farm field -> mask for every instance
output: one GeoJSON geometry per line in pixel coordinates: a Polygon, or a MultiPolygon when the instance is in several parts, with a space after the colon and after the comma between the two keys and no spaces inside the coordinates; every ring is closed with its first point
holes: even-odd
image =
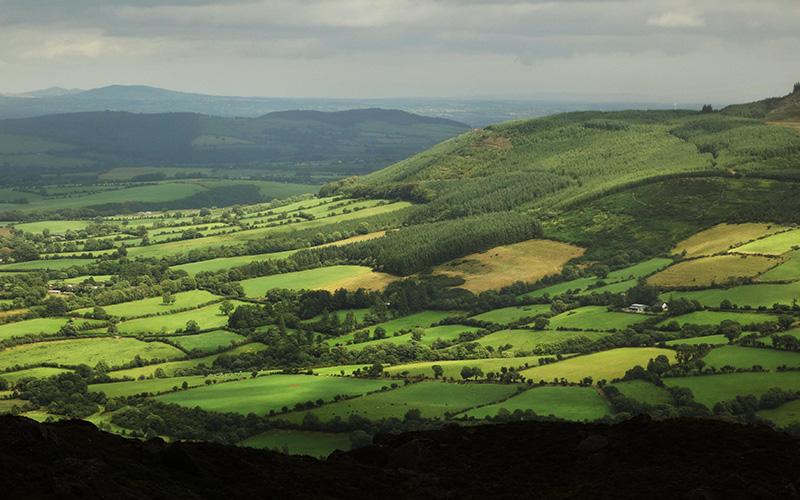
{"type": "Polygon", "coordinates": [[[60,328],[72,321],[73,325],[77,328],[82,328],[86,325],[94,325],[99,326],[103,324],[102,322],[88,319],[80,319],[72,320],[71,318],[56,317],[52,318],[38,318],[8,323],[0,325],[0,340],[5,340],[16,337],[31,336],[52,336],[57,334],[60,328]]]}
{"type": "Polygon", "coordinates": [[[232,412],[243,414],[254,413],[258,415],[265,415],[271,411],[280,412],[283,407],[293,408],[296,403],[303,403],[321,399],[326,402],[332,401],[335,395],[357,395],[378,390],[388,385],[388,381],[371,379],[359,379],[347,377],[328,377],[308,375],[269,375],[216,385],[205,386],[160,396],[158,400],[191,408],[197,406],[209,411],[232,412]]]}
{"type": "Polygon", "coordinates": [[[780,262],[775,259],[758,255],[737,255],[730,254],[705,257],[680,262],[669,267],[648,278],[648,283],[666,288],[687,287],[708,287],[717,284],[722,284],[738,278],[750,278],[755,277],[775,266],[780,262]]]}
{"type": "Polygon", "coordinates": [[[323,421],[329,421],[337,417],[345,421],[352,415],[358,415],[371,419],[378,419],[394,417],[402,419],[407,412],[412,409],[419,410],[424,418],[441,418],[448,414],[452,415],[476,406],[506,399],[517,391],[517,386],[510,384],[462,384],[428,381],[422,381],[411,385],[322,406],[308,412],[302,411],[294,412],[286,416],[279,416],[293,422],[301,421],[306,413],[311,413],[323,421]]]}
{"type": "Polygon", "coordinates": [[[550,304],[533,304],[535,305],[514,306],[491,310],[471,317],[472,319],[491,322],[496,324],[505,325],[523,318],[532,317],[550,313],[550,304]]]}
{"type": "MultiPolygon", "coordinates": [[[[154,377],[156,370],[160,369],[168,376],[175,376],[180,370],[193,368],[203,365],[211,367],[214,360],[218,358],[222,353],[218,353],[207,356],[177,361],[172,361],[139,367],[118,370],[110,372],[109,375],[115,378],[126,378],[137,379],[141,378],[154,377]]],[[[258,352],[267,348],[264,344],[253,342],[232,349],[223,354],[233,355],[250,352],[258,352]]]]}
{"type": "Polygon", "coordinates": [[[735,248],[731,252],[742,253],[776,255],[782,255],[800,245],[800,229],[794,229],[792,230],[778,233],[735,248]]]}
{"type": "Polygon", "coordinates": [[[800,423],[800,400],[795,400],[783,404],[777,408],[757,411],[756,415],[774,423],[779,427],[785,427],[799,423],[800,423]]]}
{"type": "Polygon", "coordinates": [[[12,227],[18,230],[30,233],[41,233],[46,230],[53,234],[63,234],[69,231],[78,231],[84,229],[90,225],[91,221],[79,220],[47,220],[17,224],[12,227]]]}
{"type": "Polygon", "coordinates": [[[702,344],[715,345],[726,345],[729,341],[724,335],[718,334],[720,335],[712,335],[679,339],[671,340],[664,343],[669,346],[684,345],[698,345],[702,344]]]}
{"type": "MultiPolygon", "coordinates": [[[[393,337],[395,333],[406,331],[410,331],[415,328],[427,328],[434,324],[457,314],[457,313],[446,311],[423,311],[415,313],[364,328],[358,331],[364,330],[369,331],[371,336],[374,334],[375,329],[379,327],[385,330],[387,337],[393,337]]],[[[343,345],[353,341],[353,333],[326,340],[329,345],[343,345]]]]}
{"type": "Polygon", "coordinates": [[[605,306],[586,306],[566,311],[551,318],[549,326],[552,329],[560,328],[567,329],[585,329],[609,331],[614,330],[621,330],[646,320],[648,317],[644,315],[611,311],[605,306]]]}
{"type": "Polygon", "coordinates": [[[663,326],[674,321],[682,326],[687,324],[700,325],[718,325],[727,320],[733,321],[743,325],[747,325],[771,322],[777,322],[778,318],[776,315],[750,312],[714,311],[702,310],[667,318],[658,324],[663,326]]]}
{"type": "Polygon", "coordinates": [[[788,391],[800,391],[800,372],[788,371],[784,372],[748,372],[689,377],[663,378],[665,385],[673,387],[685,387],[691,390],[696,400],[711,409],[717,402],[734,399],[738,395],[753,395],[758,397],[771,388],[778,387],[788,391]]]}
{"type": "Polygon", "coordinates": [[[527,357],[509,357],[487,358],[467,360],[447,360],[427,362],[417,362],[402,364],[387,367],[383,370],[390,375],[404,375],[410,377],[419,377],[434,378],[432,366],[437,365],[442,366],[444,379],[462,380],[461,371],[462,367],[479,367],[484,374],[483,379],[488,372],[500,373],[503,367],[518,370],[537,365],[541,356],[529,356],[527,357]]]}
{"type": "Polygon", "coordinates": [[[283,288],[296,290],[309,289],[319,289],[331,291],[341,288],[355,290],[359,288],[378,290],[382,289],[395,278],[387,274],[374,272],[369,267],[348,265],[333,266],[248,279],[241,282],[247,297],[263,297],[268,290],[276,288],[283,288]]]}
{"type": "Polygon", "coordinates": [[[653,258],[634,265],[629,267],[609,272],[607,276],[604,280],[609,281],[636,279],[648,276],[661,270],[673,263],[673,260],[668,258],[653,258]]]}
{"type": "Polygon", "coordinates": [[[529,389],[504,401],[470,410],[455,417],[469,417],[480,419],[496,416],[500,410],[505,410],[512,413],[516,410],[533,410],[537,415],[546,416],[550,415],[568,420],[591,421],[601,418],[611,413],[607,404],[594,388],[588,387],[562,386],[546,386],[529,389]]]}
{"type": "MultiPolygon", "coordinates": [[[[170,304],[164,304],[161,296],[104,306],[103,307],[107,314],[120,318],[133,318],[145,316],[169,313],[194,308],[216,301],[222,300],[222,297],[214,295],[204,290],[193,290],[177,293],[172,295],[174,302],[170,304]]],[[[93,308],[83,308],[72,312],[82,315],[93,312],[93,308]]]]}
{"type": "Polygon", "coordinates": [[[103,361],[113,368],[131,362],[137,355],[144,360],[173,359],[184,357],[184,353],[177,348],[158,342],[145,342],[130,338],[95,338],[87,339],[61,340],[20,345],[0,351],[0,369],[9,369],[15,367],[30,367],[48,363],[66,366],[76,366],[82,364],[94,367],[98,362],[103,361]]]}
{"type": "Polygon", "coordinates": [[[181,388],[184,381],[190,388],[206,385],[207,381],[210,383],[217,383],[240,379],[251,376],[248,374],[231,374],[212,375],[206,376],[202,375],[141,380],[94,384],[89,386],[89,392],[103,392],[108,398],[119,397],[127,397],[143,393],[156,394],[164,393],[174,391],[181,388]]]}
{"type": "Polygon", "coordinates": [[[800,280],[800,251],[793,251],[786,254],[782,263],[760,275],[756,280],[760,282],[789,281],[795,281],[800,280]]]}
{"type": "MultiPolygon", "coordinates": [[[[195,321],[201,330],[219,328],[227,325],[228,317],[220,312],[220,304],[214,303],[209,305],[195,309],[175,313],[141,318],[124,321],[118,324],[118,331],[123,334],[150,333],[171,333],[185,329],[188,321],[195,321]]],[[[234,306],[241,305],[241,302],[233,301],[234,306]]]]}
{"type": "Polygon", "coordinates": [[[661,294],[661,299],[668,302],[672,298],[685,298],[691,300],[697,300],[705,306],[718,307],[723,300],[729,300],[732,304],[740,307],[749,306],[754,308],[761,307],[772,307],[775,303],[791,306],[795,299],[800,300],[800,283],[770,284],[741,285],[725,289],[716,288],[691,291],[672,291],[661,294]]]}
{"type": "Polygon", "coordinates": [[[718,369],[724,366],[731,366],[735,368],[751,368],[756,365],[760,366],[768,370],[773,370],[780,366],[785,365],[791,367],[796,367],[800,366],[800,353],[768,349],[736,346],[726,345],[713,350],[702,359],[707,365],[718,369]]]}
{"type": "Polygon", "coordinates": [[[586,377],[591,377],[595,382],[603,379],[610,381],[623,376],[627,370],[637,365],[646,366],[649,360],[663,354],[673,363],[675,359],[675,352],[670,349],[625,347],[569,358],[561,361],[524,370],[522,374],[528,378],[537,381],[550,381],[564,379],[570,382],[579,382],[586,377]]]}
{"type": "Polygon", "coordinates": [[[515,353],[523,352],[548,353],[559,351],[559,347],[566,342],[582,339],[593,341],[601,338],[608,334],[603,332],[585,331],[551,330],[509,329],[511,330],[501,330],[480,338],[476,342],[486,347],[491,347],[496,351],[501,350],[505,351],[504,346],[513,346],[508,351],[515,353]]]}
{"type": "Polygon", "coordinates": [[[82,267],[94,262],[94,259],[70,258],[60,258],[56,259],[44,259],[29,261],[18,262],[0,265],[0,272],[16,271],[51,270],[63,270],[72,267],[82,267]]]}
{"type": "Polygon", "coordinates": [[[191,276],[195,276],[201,272],[213,272],[246,265],[253,262],[283,259],[295,253],[296,249],[287,251],[252,255],[245,255],[233,257],[225,257],[171,266],[171,269],[185,271],[191,276]]]}
{"type": "Polygon", "coordinates": [[[720,224],[706,230],[697,233],[677,244],[672,251],[673,254],[680,254],[685,251],[687,257],[705,256],[727,251],[731,248],[766,236],[787,229],[782,226],[770,224],[756,223],[746,223],[742,224],[720,224]]]}
{"type": "Polygon", "coordinates": [[[487,290],[498,289],[518,281],[534,282],[547,275],[557,274],[567,262],[582,255],[584,250],[573,245],[549,240],[530,240],[524,242],[496,247],[484,252],[471,254],[437,267],[434,272],[462,278],[466,282],[459,286],[476,293],[487,290]]]}
{"type": "Polygon", "coordinates": [[[176,344],[181,348],[189,352],[196,350],[209,353],[228,348],[234,343],[241,342],[245,340],[244,336],[225,330],[215,330],[213,331],[199,334],[168,337],[168,340],[176,344]]]}
{"type": "Polygon", "coordinates": [[[326,458],[334,450],[348,451],[351,447],[349,433],[325,433],[321,432],[274,429],[247,439],[241,442],[240,446],[262,449],[268,449],[286,452],[293,455],[306,455],[322,459],[326,458]]]}
{"type": "MultiPolygon", "coordinates": [[[[454,324],[455,325],[445,325],[428,328],[424,328],[424,333],[419,343],[423,345],[431,346],[438,340],[449,342],[456,342],[459,338],[461,333],[468,333],[480,331],[480,328],[454,324]]],[[[382,339],[350,344],[346,345],[346,348],[352,350],[361,350],[371,347],[389,344],[401,345],[411,343],[413,339],[411,332],[406,334],[394,335],[382,339]]],[[[337,338],[330,341],[336,342],[337,338]]]]}
{"type": "Polygon", "coordinates": [[[544,287],[521,295],[522,298],[528,298],[555,297],[571,291],[582,291],[591,285],[596,284],[600,279],[593,277],[585,277],[544,287]]]}
{"type": "Polygon", "coordinates": [[[664,404],[668,404],[672,402],[672,398],[667,390],[663,388],[642,380],[633,380],[629,381],[618,382],[613,384],[624,396],[653,406],[664,404]]]}
{"type": "Polygon", "coordinates": [[[71,370],[59,368],[43,367],[39,367],[37,368],[33,368],[9,372],[0,372],[0,380],[4,380],[12,385],[25,378],[46,378],[60,374],[70,372],[71,370]]]}

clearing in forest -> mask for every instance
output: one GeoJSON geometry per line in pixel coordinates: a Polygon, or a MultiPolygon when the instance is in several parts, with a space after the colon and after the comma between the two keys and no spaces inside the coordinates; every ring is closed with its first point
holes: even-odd
{"type": "Polygon", "coordinates": [[[519,281],[534,282],[546,276],[558,273],[567,262],[583,255],[585,249],[572,245],[556,241],[535,239],[509,245],[499,246],[483,252],[471,254],[436,267],[434,272],[464,279],[465,283],[461,287],[476,293],[493,289],[499,289],[519,281]]]}

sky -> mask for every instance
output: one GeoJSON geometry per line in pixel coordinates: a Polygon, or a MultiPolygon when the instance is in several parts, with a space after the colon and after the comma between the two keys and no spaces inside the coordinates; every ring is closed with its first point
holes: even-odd
{"type": "Polygon", "coordinates": [[[186,91],[224,95],[369,98],[402,97],[569,98],[595,100],[644,100],[654,102],[742,102],[787,93],[800,74],[800,0],[222,0],[0,0],[0,93],[14,93],[49,87],[90,88],[113,84],[144,84],[186,91]]]}

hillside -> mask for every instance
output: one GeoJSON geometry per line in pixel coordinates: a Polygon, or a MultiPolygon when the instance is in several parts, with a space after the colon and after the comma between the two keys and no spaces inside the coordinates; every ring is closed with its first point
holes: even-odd
{"type": "Polygon", "coordinates": [[[158,439],[145,442],[120,438],[96,430],[92,425],[73,422],[39,425],[25,418],[0,418],[0,463],[4,472],[6,493],[15,498],[122,498],[448,498],[513,498],[525,491],[539,498],[795,498],[799,449],[796,441],[767,429],[696,420],[658,422],[634,421],[614,426],[555,423],[525,423],[378,436],[378,444],[350,452],[336,452],[326,460],[283,456],[278,453],[199,443],[166,444],[158,439]]]}
{"type": "Polygon", "coordinates": [[[468,129],[466,125],[445,119],[424,117],[394,110],[365,109],[339,112],[292,111],[271,113],[257,118],[228,118],[186,113],[137,114],[111,111],[77,113],[4,120],[0,121],[0,164],[10,167],[81,167],[92,170],[135,165],[160,166],[182,166],[235,165],[263,168],[279,166],[289,171],[298,163],[318,163],[319,170],[343,174],[371,171],[411,155],[468,129]]]}
{"type": "Polygon", "coordinates": [[[764,119],[767,121],[800,121],[800,81],[794,87],[793,92],[782,97],[775,97],[749,103],[728,106],[721,111],[725,114],[749,118],[764,119]]]}

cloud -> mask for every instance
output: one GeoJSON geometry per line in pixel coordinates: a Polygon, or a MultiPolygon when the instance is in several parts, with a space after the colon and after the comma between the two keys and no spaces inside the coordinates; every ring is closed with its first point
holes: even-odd
{"type": "Polygon", "coordinates": [[[707,26],[705,20],[701,17],[695,14],[675,12],[668,12],[660,15],[648,18],[646,24],[651,26],[655,26],[663,28],[698,28],[707,26]]]}

